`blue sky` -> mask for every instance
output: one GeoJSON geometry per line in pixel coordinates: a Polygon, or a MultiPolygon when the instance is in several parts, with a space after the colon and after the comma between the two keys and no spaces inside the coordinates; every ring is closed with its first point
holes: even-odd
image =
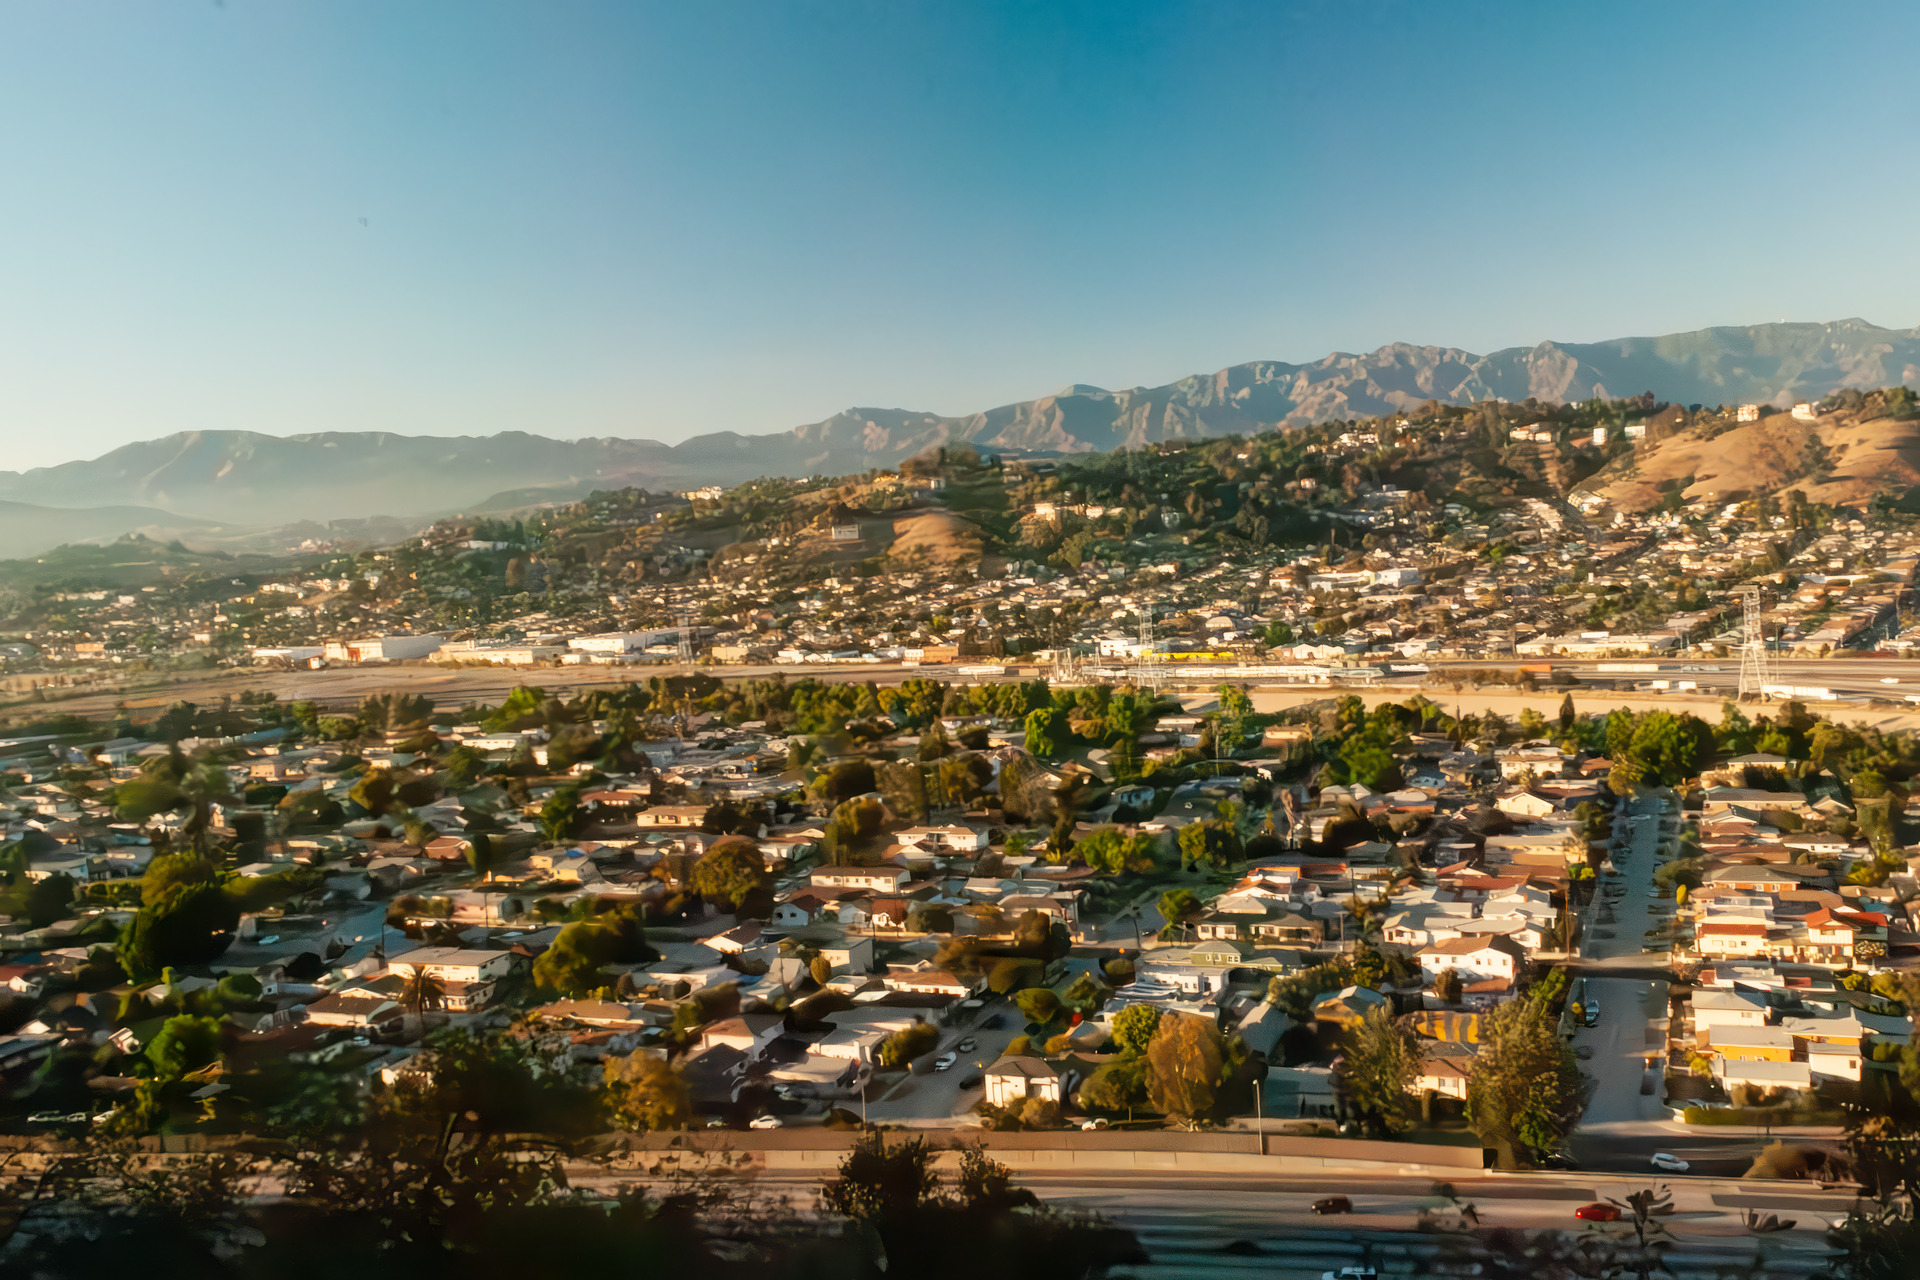
{"type": "Polygon", "coordinates": [[[1920,6],[1867,4],[1301,4],[773,3],[200,2],[0,2],[0,467],[19,468],[97,454],[127,441],[199,428],[650,436],[781,430],[855,404],[968,412],[1080,382],[1146,386],[1252,358],[1303,360],[1398,340],[1488,348],[1790,318],[1920,324],[1912,141],[1920,123],[1903,56],[1920,33],[1920,6]]]}

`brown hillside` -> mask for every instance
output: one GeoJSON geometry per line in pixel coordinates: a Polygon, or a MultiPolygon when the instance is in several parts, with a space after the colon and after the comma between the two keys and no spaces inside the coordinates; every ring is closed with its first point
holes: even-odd
{"type": "Polygon", "coordinates": [[[1878,492],[1899,495],[1920,482],[1920,423],[1870,416],[1864,422],[1847,413],[1830,414],[1810,424],[1782,412],[1711,436],[1694,429],[1641,447],[1631,464],[1611,472],[1595,490],[1617,509],[1640,512],[1657,506],[1678,485],[1686,499],[1730,501],[1799,489],[1809,501],[1863,507],[1878,492]]]}

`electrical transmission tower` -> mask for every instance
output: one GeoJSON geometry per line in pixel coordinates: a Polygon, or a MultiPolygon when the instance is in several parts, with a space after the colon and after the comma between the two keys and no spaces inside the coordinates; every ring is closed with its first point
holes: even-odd
{"type": "Polygon", "coordinates": [[[1136,685],[1144,690],[1158,690],[1159,672],[1153,658],[1153,600],[1149,595],[1141,605],[1139,617],[1138,653],[1136,657],[1136,685]]]}
{"type": "Polygon", "coordinates": [[[1760,589],[1756,587],[1746,587],[1739,592],[1743,607],[1742,645],[1738,692],[1740,696],[1761,696],[1765,688],[1775,683],[1769,660],[1764,631],[1760,589]]]}

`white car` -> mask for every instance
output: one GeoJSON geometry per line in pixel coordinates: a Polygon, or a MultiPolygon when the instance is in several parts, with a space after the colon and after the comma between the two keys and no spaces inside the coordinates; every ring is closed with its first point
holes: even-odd
{"type": "Polygon", "coordinates": [[[771,1114],[765,1114],[754,1118],[749,1124],[749,1129],[760,1130],[769,1130],[783,1127],[783,1122],[779,1116],[771,1114]]]}
{"type": "Polygon", "coordinates": [[[1322,1272],[1321,1280],[1378,1280],[1378,1271],[1370,1266],[1347,1266],[1335,1271],[1322,1272]]]}
{"type": "Polygon", "coordinates": [[[1650,1163],[1654,1168],[1669,1172],[1685,1173],[1690,1167],[1688,1162],[1673,1155],[1665,1153],[1658,1153],[1651,1156],[1650,1163]]]}
{"type": "Polygon", "coordinates": [[[949,1051],[936,1059],[932,1068],[937,1072],[943,1072],[951,1069],[958,1061],[957,1053],[949,1051]]]}
{"type": "Polygon", "coordinates": [[[1896,685],[1900,683],[1899,677],[1884,677],[1880,679],[1880,683],[1896,685]]]}

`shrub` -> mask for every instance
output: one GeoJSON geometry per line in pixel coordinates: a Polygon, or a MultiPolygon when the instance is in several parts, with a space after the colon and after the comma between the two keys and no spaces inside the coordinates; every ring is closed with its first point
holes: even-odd
{"type": "Polygon", "coordinates": [[[936,1046],[939,1040],[938,1028],[926,1022],[917,1022],[884,1038],[875,1049],[876,1059],[881,1066],[888,1067],[905,1066],[915,1058],[922,1056],[936,1046]]]}

